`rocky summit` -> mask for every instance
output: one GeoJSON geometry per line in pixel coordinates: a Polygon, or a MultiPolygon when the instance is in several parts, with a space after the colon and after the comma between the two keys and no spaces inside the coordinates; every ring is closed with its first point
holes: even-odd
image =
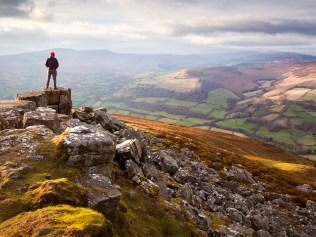
{"type": "Polygon", "coordinates": [[[147,120],[110,115],[105,108],[92,108],[88,107],[72,108],[71,90],[60,88],[56,90],[38,90],[18,94],[15,101],[0,101],[0,237],[19,236],[63,236],[124,237],[130,236],[223,237],[227,236],[236,237],[248,236],[259,237],[316,237],[316,194],[314,178],[316,164],[311,161],[304,161],[295,155],[264,144],[226,134],[216,133],[205,133],[198,129],[178,127],[147,120]],[[306,177],[303,183],[301,177],[306,177]]]}

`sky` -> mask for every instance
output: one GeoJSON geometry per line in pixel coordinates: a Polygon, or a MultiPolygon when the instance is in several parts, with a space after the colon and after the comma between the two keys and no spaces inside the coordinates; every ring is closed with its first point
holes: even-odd
{"type": "Polygon", "coordinates": [[[55,48],[88,49],[106,49],[122,53],[157,53],[180,54],[196,54],[218,52],[253,51],[283,51],[316,54],[316,0],[310,0],[53,0],[0,0],[0,54],[7,54],[55,48]]]}

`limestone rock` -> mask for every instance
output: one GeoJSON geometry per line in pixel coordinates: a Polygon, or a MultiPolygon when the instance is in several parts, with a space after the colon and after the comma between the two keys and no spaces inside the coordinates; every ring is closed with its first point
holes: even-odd
{"type": "Polygon", "coordinates": [[[121,167],[125,167],[125,161],[128,160],[132,160],[137,164],[139,165],[141,161],[142,155],[142,143],[137,139],[129,139],[117,145],[116,148],[117,157],[118,161],[121,166],[121,167]]]}
{"type": "Polygon", "coordinates": [[[144,176],[144,175],[141,168],[132,160],[127,160],[125,164],[125,167],[128,177],[131,178],[137,175],[140,176],[144,176]]]}
{"type": "Polygon", "coordinates": [[[111,132],[119,131],[121,129],[125,128],[125,124],[121,122],[110,117],[107,113],[102,110],[97,110],[99,111],[94,111],[95,119],[96,123],[100,124],[103,128],[111,132]]]}
{"type": "Polygon", "coordinates": [[[89,125],[81,125],[71,128],[67,128],[65,133],[65,137],[62,143],[66,153],[68,155],[67,164],[71,166],[80,167],[87,167],[99,165],[107,165],[110,167],[115,155],[115,148],[116,142],[114,136],[108,132],[97,126],[89,125]]]}
{"type": "Polygon", "coordinates": [[[109,131],[113,133],[122,129],[126,127],[124,123],[114,119],[110,117],[107,113],[105,108],[101,108],[94,110],[92,108],[88,107],[81,107],[74,109],[72,112],[73,118],[78,119],[83,122],[90,124],[100,124],[104,129],[109,131]]]}
{"type": "Polygon", "coordinates": [[[50,89],[44,90],[35,90],[21,93],[17,94],[16,99],[20,101],[22,100],[33,101],[36,105],[36,107],[50,107],[56,110],[57,113],[70,115],[69,114],[71,113],[72,105],[71,93],[71,89],[61,88],[59,88],[55,90],[50,89]]]}
{"type": "Polygon", "coordinates": [[[44,126],[32,126],[25,129],[9,129],[0,131],[0,154],[5,153],[14,152],[18,152],[17,155],[25,154],[28,157],[33,158],[40,159],[43,157],[37,153],[36,148],[39,144],[42,139],[47,139],[52,137],[53,133],[51,130],[44,126]]]}
{"type": "Polygon", "coordinates": [[[107,217],[111,217],[114,215],[121,197],[121,193],[115,187],[111,186],[106,186],[108,187],[102,186],[104,187],[94,187],[88,190],[88,205],[89,207],[98,211],[102,213],[107,217]]]}
{"type": "Polygon", "coordinates": [[[182,184],[184,184],[188,182],[192,183],[196,181],[196,177],[193,174],[191,169],[186,167],[187,168],[180,168],[176,173],[174,177],[176,181],[182,184]]]}
{"type": "Polygon", "coordinates": [[[303,185],[299,185],[295,188],[298,190],[303,192],[308,193],[312,192],[313,190],[312,186],[308,184],[301,184],[303,185]]]}
{"type": "Polygon", "coordinates": [[[159,193],[160,189],[160,187],[156,184],[153,182],[149,180],[145,181],[141,181],[140,185],[139,185],[142,190],[149,195],[153,197],[157,197],[159,193]]]}
{"type": "Polygon", "coordinates": [[[48,98],[46,92],[45,94],[45,90],[32,90],[34,91],[25,92],[17,94],[16,99],[19,100],[33,101],[36,105],[36,107],[45,107],[49,104],[48,102],[48,98]]]}
{"type": "Polygon", "coordinates": [[[24,114],[23,121],[23,127],[25,128],[29,126],[36,125],[44,125],[56,132],[58,131],[59,127],[59,122],[56,111],[52,109],[43,107],[39,107],[34,111],[27,112],[24,114]]]}
{"type": "Polygon", "coordinates": [[[232,178],[233,179],[243,182],[252,184],[256,184],[256,182],[251,173],[248,171],[244,169],[234,166],[232,166],[231,169],[227,170],[226,171],[227,176],[232,178]]]}
{"type": "Polygon", "coordinates": [[[0,130],[7,129],[18,128],[22,128],[23,113],[34,110],[36,106],[34,102],[30,101],[22,101],[7,100],[3,101],[0,101],[0,130]]]}
{"type": "Polygon", "coordinates": [[[161,159],[161,166],[162,170],[166,171],[167,172],[171,175],[174,175],[177,171],[179,168],[177,161],[166,152],[164,151],[162,151],[160,155],[161,159]]]}

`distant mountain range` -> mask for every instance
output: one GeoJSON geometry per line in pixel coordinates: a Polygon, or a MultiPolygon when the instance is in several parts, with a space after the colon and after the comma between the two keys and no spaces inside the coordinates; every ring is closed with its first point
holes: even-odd
{"type": "MultiPolygon", "coordinates": [[[[316,56],[294,53],[267,53],[249,52],[227,53],[221,53],[193,55],[144,54],[126,54],[116,53],[106,50],[82,50],[60,49],[54,49],[56,52],[61,64],[60,72],[69,73],[82,73],[86,74],[91,73],[105,73],[120,72],[139,73],[157,71],[176,70],[184,68],[197,67],[204,67],[224,65],[230,65],[245,64],[263,62],[269,62],[279,60],[312,61],[316,61],[316,56]]],[[[12,55],[4,55],[0,56],[0,72],[21,72],[25,73],[41,71],[46,58],[49,54],[49,50],[12,55]]]]}

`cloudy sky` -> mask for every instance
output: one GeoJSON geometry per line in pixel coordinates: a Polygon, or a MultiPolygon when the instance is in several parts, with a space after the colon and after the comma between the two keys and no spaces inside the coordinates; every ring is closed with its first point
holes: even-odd
{"type": "Polygon", "coordinates": [[[316,54],[316,0],[311,0],[0,0],[0,54],[4,54],[55,48],[92,49],[107,49],[118,52],[139,53],[172,53],[183,54],[239,51],[240,50],[266,50],[291,51],[316,54]]]}

